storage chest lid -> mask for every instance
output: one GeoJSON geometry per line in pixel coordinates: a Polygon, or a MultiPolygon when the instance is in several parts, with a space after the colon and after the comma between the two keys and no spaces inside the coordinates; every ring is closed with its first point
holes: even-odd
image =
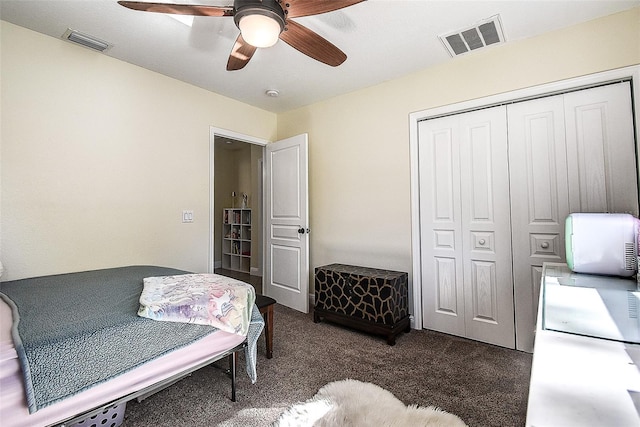
{"type": "Polygon", "coordinates": [[[333,264],[317,267],[316,270],[322,270],[357,275],[375,277],[388,277],[392,276],[395,277],[408,274],[405,272],[381,269],[367,267],[348,265],[335,263],[333,264]]]}

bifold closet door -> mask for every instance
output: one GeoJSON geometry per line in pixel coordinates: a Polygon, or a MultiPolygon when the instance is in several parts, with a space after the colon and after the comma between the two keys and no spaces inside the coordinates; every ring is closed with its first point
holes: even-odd
{"type": "Polygon", "coordinates": [[[420,122],[419,129],[420,212],[423,297],[423,327],[512,348],[515,346],[509,200],[509,186],[506,117],[506,107],[501,106],[454,116],[420,122]]]}
{"type": "Polygon", "coordinates": [[[542,267],[543,262],[564,262],[564,221],[569,212],[569,200],[563,95],[508,105],[509,149],[511,189],[511,214],[513,234],[513,251],[516,333],[516,349],[532,352],[539,296],[542,267]]]}
{"type": "Polygon", "coordinates": [[[638,217],[638,196],[636,160],[630,81],[564,94],[564,106],[567,138],[568,168],[571,201],[571,212],[598,212],[629,213],[638,217]]]}
{"type": "Polygon", "coordinates": [[[418,146],[420,185],[420,213],[422,292],[423,327],[465,337],[465,325],[461,197],[460,180],[460,157],[459,116],[451,116],[419,123],[419,141],[418,146]]]}
{"type": "Polygon", "coordinates": [[[511,237],[509,171],[507,141],[506,107],[501,106],[460,115],[460,141],[463,255],[465,300],[465,317],[466,337],[511,348],[515,346],[511,237]]]}
{"type": "Polygon", "coordinates": [[[630,83],[624,82],[508,105],[509,153],[511,188],[511,217],[513,233],[513,258],[516,323],[516,349],[532,352],[542,267],[543,262],[565,262],[564,226],[566,217],[573,212],[605,212],[638,214],[638,192],[630,83]]]}

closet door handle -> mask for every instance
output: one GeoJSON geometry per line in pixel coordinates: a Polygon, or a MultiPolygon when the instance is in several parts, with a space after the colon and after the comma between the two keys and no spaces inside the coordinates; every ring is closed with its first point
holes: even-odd
{"type": "Polygon", "coordinates": [[[478,243],[481,245],[485,245],[486,242],[485,239],[480,239],[478,243]]]}
{"type": "Polygon", "coordinates": [[[549,248],[549,244],[548,242],[544,242],[541,244],[541,248],[543,249],[547,249],[549,248]]]}

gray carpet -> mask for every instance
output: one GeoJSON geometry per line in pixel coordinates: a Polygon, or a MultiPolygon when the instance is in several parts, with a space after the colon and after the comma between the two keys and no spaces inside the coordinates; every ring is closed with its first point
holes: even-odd
{"type": "MultiPolygon", "coordinates": [[[[220,368],[207,367],[140,403],[128,402],[124,427],[139,426],[268,426],[290,405],[310,398],[326,383],[347,378],[374,383],[390,391],[406,404],[433,405],[459,416],[470,426],[524,426],[525,422],[529,380],[532,355],[430,331],[414,331],[399,336],[395,346],[387,346],[385,339],[350,330],[330,323],[313,324],[311,313],[306,315],[276,304],[275,312],[274,357],[266,360],[264,349],[264,337],[260,338],[258,356],[258,381],[253,386],[244,372],[239,371],[237,403],[229,401],[230,381],[220,368]]],[[[226,362],[219,365],[226,368],[226,362]]]]}

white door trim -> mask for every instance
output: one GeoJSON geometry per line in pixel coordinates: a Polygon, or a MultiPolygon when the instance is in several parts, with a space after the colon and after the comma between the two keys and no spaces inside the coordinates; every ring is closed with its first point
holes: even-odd
{"type": "Polygon", "coordinates": [[[215,170],[214,172],[215,137],[219,136],[265,147],[270,141],[229,130],[224,129],[211,126],[209,138],[209,227],[208,258],[208,272],[213,274],[215,267],[215,254],[214,245],[216,240],[214,235],[216,214],[214,210],[215,170]]]}
{"type": "Polygon", "coordinates": [[[440,116],[455,114],[495,105],[519,101],[584,88],[615,81],[631,79],[632,84],[636,129],[636,150],[639,150],[640,140],[640,65],[622,68],[517,90],[415,112],[409,115],[411,185],[412,263],[412,293],[410,297],[413,304],[412,329],[422,329],[423,320],[421,304],[422,298],[421,265],[419,199],[418,137],[418,123],[423,120],[440,116]]]}

